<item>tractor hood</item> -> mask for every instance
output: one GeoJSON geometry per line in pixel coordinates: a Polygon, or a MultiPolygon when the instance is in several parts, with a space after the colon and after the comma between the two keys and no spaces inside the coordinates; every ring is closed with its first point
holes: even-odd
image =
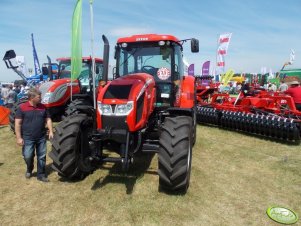
{"type": "Polygon", "coordinates": [[[121,102],[134,101],[138,99],[147,89],[152,88],[154,87],[155,83],[154,79],[151,75],[144,73],[141,73],[137,74],[132,74],[125,76],[117,78],[119,79],[114,80],[108,84],[108,86],[103,89],[100,93],[98,97],[98,101],[105,102],[108,104],[114,104],[117,102],[121,102]]]}
{"type": "Polygon", "coordinates": [[[99,129],[104,128],[120,128],[131,131],[136,131],[144,127],[150,114],[153,112],[156,95],[154,78],[150,75],[145,73],[138,73],[136,74],[132,74],[120,77],[106,85],[103,89],[100,90],[97,101],[98,108],[97,123],[99,129]]]}
{"type": "Polygon", "coordinates": [[[41,90],[42,103],[46,105],[46,107],[62,106],[63,105],[69,100],[71,93],[72,92],[72,95],[80,92],[80,89],[78,81],[76,80],[71,83],[71,82],[70,78],[66,78],[62,79],[59,79],[43,83],[39,88],[40,92],[41,90]],[[71,84],[72,86],[72,91],[71,90],[71,84]]]}

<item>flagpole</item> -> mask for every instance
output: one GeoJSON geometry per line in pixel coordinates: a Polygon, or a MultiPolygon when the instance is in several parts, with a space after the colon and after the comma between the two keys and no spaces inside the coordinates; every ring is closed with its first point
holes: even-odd
{"type": "MultiPolygon", "coordinates": [[[[217,42],[216,55],[216,59],[215,70],[215,74],[216,74],[217,70],[216,71],[217,65],[217,55],[219,44],[219,38],[220,34],[217,34],[217,42]]],[[[220,79],[218,76],[219,81],[220,83],[220,79]]],[[[213,75],[215,76],[217,75],[215,75],[213,75]]]]}
{"type": "Polygon", "coordinates": [[[95,76],[95,66],[94,49],[94,28],[93,19],[94,21],[93,14],[93,0],[90,0],[90,15],[91,33],[91,45],[92,63],[92,72],[93,90],[93,101],[94,109],[96,109],[96,93],[95,76]]]}

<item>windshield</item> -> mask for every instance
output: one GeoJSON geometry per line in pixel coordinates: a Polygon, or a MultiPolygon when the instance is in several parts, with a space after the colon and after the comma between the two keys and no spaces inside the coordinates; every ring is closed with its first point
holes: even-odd
{"type": "Polygon", "coordinates": [[[166,82],[170,82],[172,78],[172,73],[174,73],[175,79],[179,79],[179,77],[183,75],[184,71],[182,65],[182,54],[181,49],[179,45],[171,46],[160,46],[156,43],[137,43],[141,45],[139,47],[136,42],[135,44],[130,44],[125,48],[121,47],[117,48],[117,76],[123,76],[128,74],[137,73],[148,73],[155,77],[155,81],[166,82]]]}
{"type": "MultiPolygon", "coordinates": [[[[80,74],[78,78],[80,80],[81,84],[81,86],[86,86],[88,89],[90,80],[89,76],[90,72],[90,62],[83,62],[82,65],[82,69],[80,74]]],[[[60,76],[60,78],[71,78],[71,61],[62,61],[59,66],[60,76]]],[[[103,71],[103,65],[100,63],[96,62],[96,71],[95,75],[96,85],[98,85],[98,83],[101,79],[102,81],[103,71]]]]}

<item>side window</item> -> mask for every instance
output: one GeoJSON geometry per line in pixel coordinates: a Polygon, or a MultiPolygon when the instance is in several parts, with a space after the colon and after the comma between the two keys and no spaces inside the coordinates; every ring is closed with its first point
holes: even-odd
{"type": "Polygon", "coordinates": [[[183,60],[182,56],[182,52],[180,46],[175,46],[175,69],[176,75],[180,76],[179,77],[175,79],[179,79],[183,77],[184,75],[183,60]]]}
{"type": "Polygon", "coordinates": [[[119,75],[125,75],[130,73],[134,73],[135,71],[134,65],[135,60],[133,55],[129,55],[129,54],[126,50],[122,49],[121,50],[119,66],[119,75]]]}
{"type": "Polygon", "coordinates": [[[103,80],[103,65],[101,64],[96,63],[96,67],[95,78],[96,86],[98,86],[99,82],[99,81],[103,80]]]}

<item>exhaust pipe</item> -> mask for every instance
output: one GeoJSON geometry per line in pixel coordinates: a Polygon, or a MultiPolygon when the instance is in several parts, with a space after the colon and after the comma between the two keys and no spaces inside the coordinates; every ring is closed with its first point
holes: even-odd
{"type": "Polygon", "coordinates": [[[102,35],[102,38],[104,42],[103,59],[103,78],[106,83],[108,80],[108,75],[109,59],[109,50],[110,48],[108,40],[105,35],[102,35]]]}
{"type": "Polygon", "coordinates": [[[53,80],[52,67],[51,59],[47,54],[48,64],[48,77],[50,81],[53,80]]]}

